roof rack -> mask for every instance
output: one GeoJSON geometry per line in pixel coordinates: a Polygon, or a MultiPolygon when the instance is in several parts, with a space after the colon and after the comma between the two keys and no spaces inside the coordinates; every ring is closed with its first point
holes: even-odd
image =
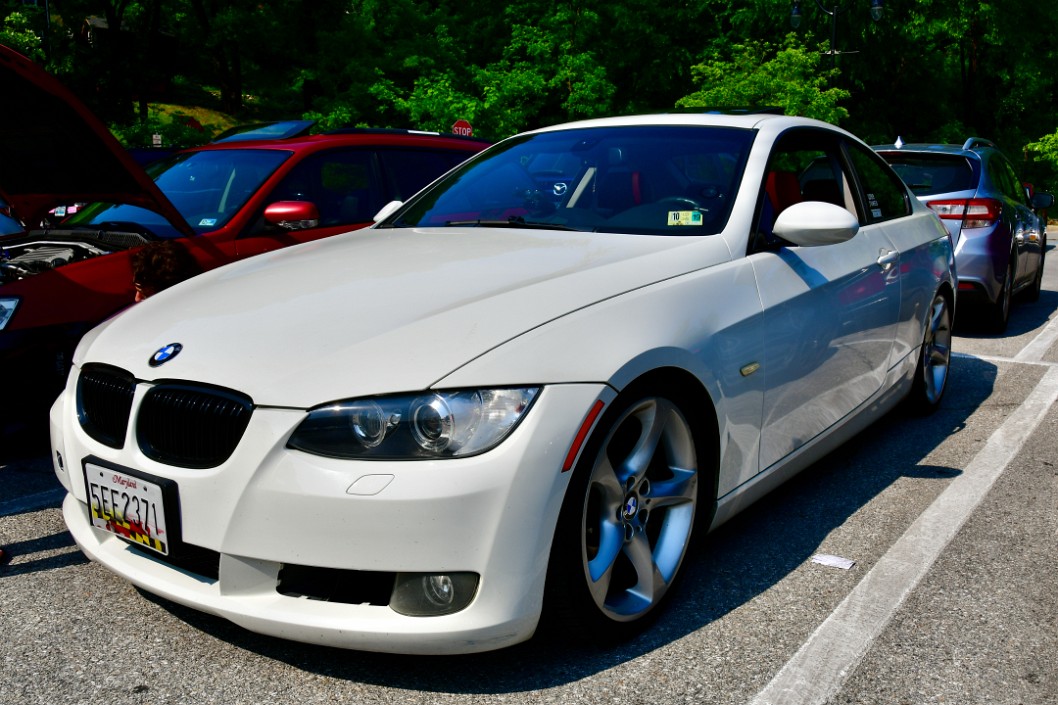
{"type": "Polygon", "coordinates": [[[994,142],[983,138],[975,137],[969,137],[962,146],[962,149],[968,151],[978,147],[990,147],[995,148],[996,146],[994,142]]]}

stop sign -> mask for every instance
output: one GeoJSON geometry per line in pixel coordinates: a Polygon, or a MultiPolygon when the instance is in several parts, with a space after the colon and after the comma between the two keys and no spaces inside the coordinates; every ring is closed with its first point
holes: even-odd
{"type": "Polygon", "coordinates": [[[464,119],[460,119],[453,123],[451,130],[453,134],[465,136],[469,137],[472,136],[472,127],[469,121],[464,119]]]}

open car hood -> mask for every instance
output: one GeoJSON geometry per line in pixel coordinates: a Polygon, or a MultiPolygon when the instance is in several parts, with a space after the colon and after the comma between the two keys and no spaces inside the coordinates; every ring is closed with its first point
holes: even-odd
{"type": "Polygon", "coordinates": [[[0,90],[4,97],[0,115],[0,185],[15,212],[29,228],[35,227],[53,207],[74,202],[105,202],[134,204],[160,213],[185,235],[194,235],[192,229],[152,180],[85,105],[53,77],[27,58],[0,44],[0,90]]]}

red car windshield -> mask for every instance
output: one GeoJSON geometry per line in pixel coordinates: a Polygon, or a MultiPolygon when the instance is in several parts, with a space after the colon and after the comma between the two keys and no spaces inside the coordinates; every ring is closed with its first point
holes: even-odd
{"type": "MultiPolygon", "coordinates": [[[[268,178],[291,155],[289,151],[241,149],[237,150],[210,150],[181,153],[149,165],[145,170],[193,229],[200,234],[215,230],[223,226],[237,213],[268,178]]],[[[63,226],[104,226],[108,224],[137,224],[160,238],[175,238],[182,234],[159,214],[137,206],[119,204],[95,203],[84,208],[64,222],[63,226]]]]}

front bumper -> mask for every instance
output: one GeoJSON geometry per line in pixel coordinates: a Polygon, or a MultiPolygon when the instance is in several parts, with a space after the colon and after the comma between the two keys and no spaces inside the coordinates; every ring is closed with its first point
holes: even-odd
{"type": "Polygon", "coordinates": [[[286,449],[286,440],[306,413],[290,409],[257,408],[236,452],[223,465],[205,471],[171,467],[147,459],[136,446],[131,428],[123,449],[112,449],[89,438],[76,419],[73,381],[51,410],[51,430],[56,474],[69,493],[63,505],[64,518],[76,542],[88,556],[147,591],[231,621],[255,632],[304,642],[364,650],[420,654],[467,653],[501,648],[530,638],[539,619],[550,544],[569,474],[561,472],[561,465],[586,412],[607,391],[601,385],[564,385],[545,388],[518,429],[496,449],[480,456],[456,460],[407,462],[371,462],[328,459],[286,449]],[[183,542],[220,555],[216,578],[173,566],[90,524],[82,464],[89,457],[176,481],[183,542]],[[386,605],[329,602],[281,594],[277,589],[285,565],[352,571],[407,573],[473,572],[481,576],[476,595],[464,610],[443,616],[417,617],[401,615],[386,605]]]}

